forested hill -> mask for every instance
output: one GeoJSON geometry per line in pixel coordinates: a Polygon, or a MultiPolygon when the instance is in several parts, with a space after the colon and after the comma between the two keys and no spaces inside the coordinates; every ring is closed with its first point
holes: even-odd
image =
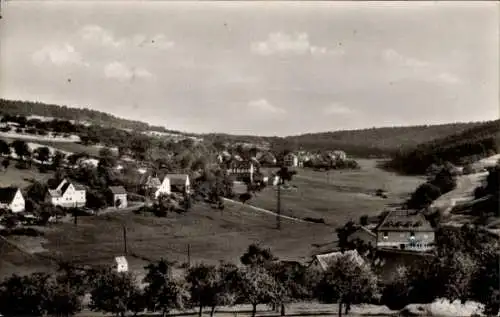
{"type": "Polygon", "coordinates": [[[431,164],[440,164],[447,161],[457,164],[464,164],[495,153],[498,153],[500,149],[500,120],[486,122],[472,127],[464,131],[421,144],[410,150],[402,151],[396,154],[386,167],[392,168],[398,171],[410,174],[423,174],[431,164]]]}
{"type": "Polygon", "coordinates": [[[32,115],[79,121],[81,122],[85,121],[106,127],[112,127],[122,129],[130,129],[140,131],[152,130],[157,131],[184,134],[177,131],[171,131],[162,127],[152,126],[143,122],[120,118],[104,112],[83,108],[79,108],[47,104],[39,102],[21,101],[0,99],[0,114],[17,115],[28,116],[32,115]]]}
{"type": "MultiPolygon", "coordinates": [[[[142,122],[120,118],[104,112],[88,109],[63,106],[35,102],[0,99],[0,114],[29,116],[33,115],[88,122],[105,127],[109,127],[139,131],[152,130],[190,136],[200,136],[208,141],[227,142],[231,143],[244,142],[260,145],[264,144],[268,145],[275,151],[302,149],[312,151],[320,151],[340,149],[346,151],[350,156],[367,157],[397,157],[393,164],[395,168],[400,169],[400,165],[413,160],[409,158],[412,154],[411,150],[421,144],[419,151],[434,153],[435,149],[430,142],[437,139],[436,144],[456,144],[463,138],[470,140],[475,131],[482,131],[491,138],[487,123],[474,122],[470,123],[457,123],[437,125],[428,125],[401,127],[389,127],[305,134],[285,137],[247,136],[242,136],[220,133],[204,134],[200,135],[169,130],[142,122]]],[[[484,142],[488,143],[488,137],[485,137],[484,142]]],[[[486,148],[491,148],[490,144],[486,144],[486,148]]]]}
{"type": "Polygon", "coordinates": [[[369,156],[391,156],[397,153],[402,149],[412,148],[420,144],[459,133],[475,127],[481,126],[483,123],[475,122],[469,123],[456,123],[436,125],[406,126],[408,127],[393,127],[373,128],[356,130],[338,131],[306,134],[295,136],[290,136],[284,139],[289,143],[299,145],[305,149],[309,150],[324,149],[341,149],[352,155],[360,156],[364,157],[369,156]]]}

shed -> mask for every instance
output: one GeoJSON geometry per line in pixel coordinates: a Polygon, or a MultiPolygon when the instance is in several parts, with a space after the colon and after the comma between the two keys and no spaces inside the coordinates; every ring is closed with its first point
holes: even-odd
{"type": "Polygon", "coordinates": [[[114,268],[118,272],[128,272],[128,262],[125,256],[117,256],[119,257],[115,257],[115,261],[114,268]]]}

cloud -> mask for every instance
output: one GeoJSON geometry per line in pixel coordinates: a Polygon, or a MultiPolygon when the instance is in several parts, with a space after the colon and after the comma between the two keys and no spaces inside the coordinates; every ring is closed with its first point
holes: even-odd
{"type": "Polygon", "coordinates": [[[460,79],[456,76],[450,73],[444,72],[438,75],[436,79],[441,82],[446,83],[452,84],[459,83],[460,81],[460,79]]]}
{"type": "Polygon", "coordinates": [[[127,81],[132,80],[136,78],[151,78],[153,75],[147,70],[143,68],[132,68],[122,63],[114,61],[106,65],[104,69],[104,73],[107,78],[114,79],[120,81],[127,81]]]}
{"type": "Polygon", "coordinates": [[[429,63],[424,61],[409,57],[405,56],[404,56],[393,49],[386,49],[383,53],[383,57],[387,62],[395,64],[399,66],[414,68],[418,68],[425,67],[429,65],[429,63]]]}
{"type": "Polygon", "coordinates": [[[84,40],[100,45],[114,47],[118,47],[124,44],[124,40],[117,40],[114,36],[111,31],[105,29],[97,25],[87,25],[82,28],[80,32],[81,35],[84,40]]]}
{"type": "Polygon", "coordinates": [[[461,80],[457,76],[438,67],[426,61],[402,55],[393,49],[387,49],[383,51],[382,56],[386,63],[400,67],[408,70],[407,76],[412,76],[425,81],[443,84],[458,84],[461,80]]]}
{"type": "Polygon", "coordinates": [[[33,53],[32,60],[36,65],[40,65],[44,64],[48,62],[57,66],[72,65],[84,66],[88,66],[88,63],[84,62],[82,57],[80,53],[76,51],[72,45],[68,44],[62,45],[48,45],[33,53]]]}
{"type": "Polygon", "coordinates": [[[270,103],[265,99],[260,99],[258,100],[254,100],[249,102],[248,105],[250,108],[262,111],[263,112],[271,113],[276,114],[283,113],[287,112],[283,109],[275,106],[270,103]]]}
{"type": "Polygon", "coordinates": [[[330,50],[325,47],[315,46],[310,43],[308,33],[298,33],[291,35],[279,32],[274,33],[270,33],[265,41],[259,42],[255,42],[251,44],[251,49],[253,53],[266,56],[276,54],[291,54],[300,55],[309,54],[314,55],[337,54],[341,55],[345,52],[341,50],[330,50]]]}
{"type": "Polygon", "coordinates": [[[118,38],[109,30],[107,30],[97,25],[86,25],[80,31],[81,37],[86,41],[99,45],[117,48],[125,46],[134,46],[144,48],[154,48],[163,50],[167,50],[173,48],[175,44],[173,41],[168,41],[164,34],[156,34],[152,36],[148,36],[143,34],[136,34],[127,38],[118,38]]]}
{"type": "Polygon", "coordinates": [[[324,113],[330,115],[334,114],[337,115],[341,115],[350,114],[354,112],[353,110],[345,106],[340,103],[333,103],[324,108],[324,113]]]}

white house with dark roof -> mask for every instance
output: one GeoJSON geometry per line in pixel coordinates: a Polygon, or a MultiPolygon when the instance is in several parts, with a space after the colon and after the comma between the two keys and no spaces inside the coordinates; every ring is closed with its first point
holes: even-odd
{"type": "Polygon", "coordinates": [[[13,187],[7,187],[3,188],[0,188],[0,209],[5,209],[10,211],[14,213],[21,212],[25,210],[25,201],[23,196],[19,188],[13,187]]]}
{"type": "Polygon", "coordinates": [[[59,185],[56,189],[49,189],[48,194],[48,198],[51,203],[55,206],[59,206],[68,208],[73,207],[81,207],[85,206],[86,202],[86,190],[84,186],[74,183],[66,179],[64,179],[59,185]]]}
{"type": "Polygon", "coordinates": [[[435,229],[431,226],[430,222],[426,220],[423,214],[418,211],[408,210],[391,210],[381,222],[375,231],[377,238],[377,248],[387,248],[423,252],[433,250],[435,241],[435,229]]]}
{"type": "Polygon", "coordinates": [[[127,193],[124,187],[122,186],[110,186],[109,189],[111,196],[113,206],[117,208],[125,208],[128,206],[127,197],[127,193]]]}

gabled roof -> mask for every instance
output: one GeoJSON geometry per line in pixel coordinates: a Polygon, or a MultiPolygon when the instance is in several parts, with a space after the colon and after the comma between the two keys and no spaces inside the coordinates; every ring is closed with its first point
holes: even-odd
{"type": "Polygon", "coordinates": [[[127,193],[124,187],[122,186],[110,186],[109,189],[112,193],[116,195],[123,194],[127,194],[127,193]]]}
{"type": "Polygon", "coordinates": [[[0,203],[6,204],[10,204],[14,198],[18,190],[18,188],[14,187],[6,187],[4,188],[0,188],[0,203]]]}
{"type": "Polygon", "coordinates": [[[159,178],[158,177],[154,177],[148,176],[147,181],[146,179],[145,185],[152,187],[159,187],[161,186],[161,182],[159,178]]]}
{"type": "Polygon", "coordinates": [[[425,218],[423,214],[418,211],[408,210],[391,210],[382,221],[379,225],[376,230],[379,231],[434,231],[430,223],[425,218]]]}
{"type": "Polygon", "coordinates": [[[51,197],[61,197],[66,191],[70,185],[73,185],[74,189],[78,191],[86,190],[86,187],[80,184],[76,183],[72,181],[68,181],[67,179],[64,179],[56,189],[49,189],[48,192],[51,197]]]}
{"type": "Polygon", "coordinates": [[[317,255],[314,256],[314,260],[317,261],[320,266],[323,270],[327,270],[331,263],[341,257],[345,255],[352,259],[361,265],[365,263],[364,259],[362,258],[356,250],[350,250],[343,253],[339,251],[325,254],[321,254],[317,255]]]}
{"type": "Polygon", "coordinates": [[[376,237],[376,234],[374,232],[367,228],[363,226],[359,226],[353,233],[360,231],[363,231],[374,237],[376,237]]]}

